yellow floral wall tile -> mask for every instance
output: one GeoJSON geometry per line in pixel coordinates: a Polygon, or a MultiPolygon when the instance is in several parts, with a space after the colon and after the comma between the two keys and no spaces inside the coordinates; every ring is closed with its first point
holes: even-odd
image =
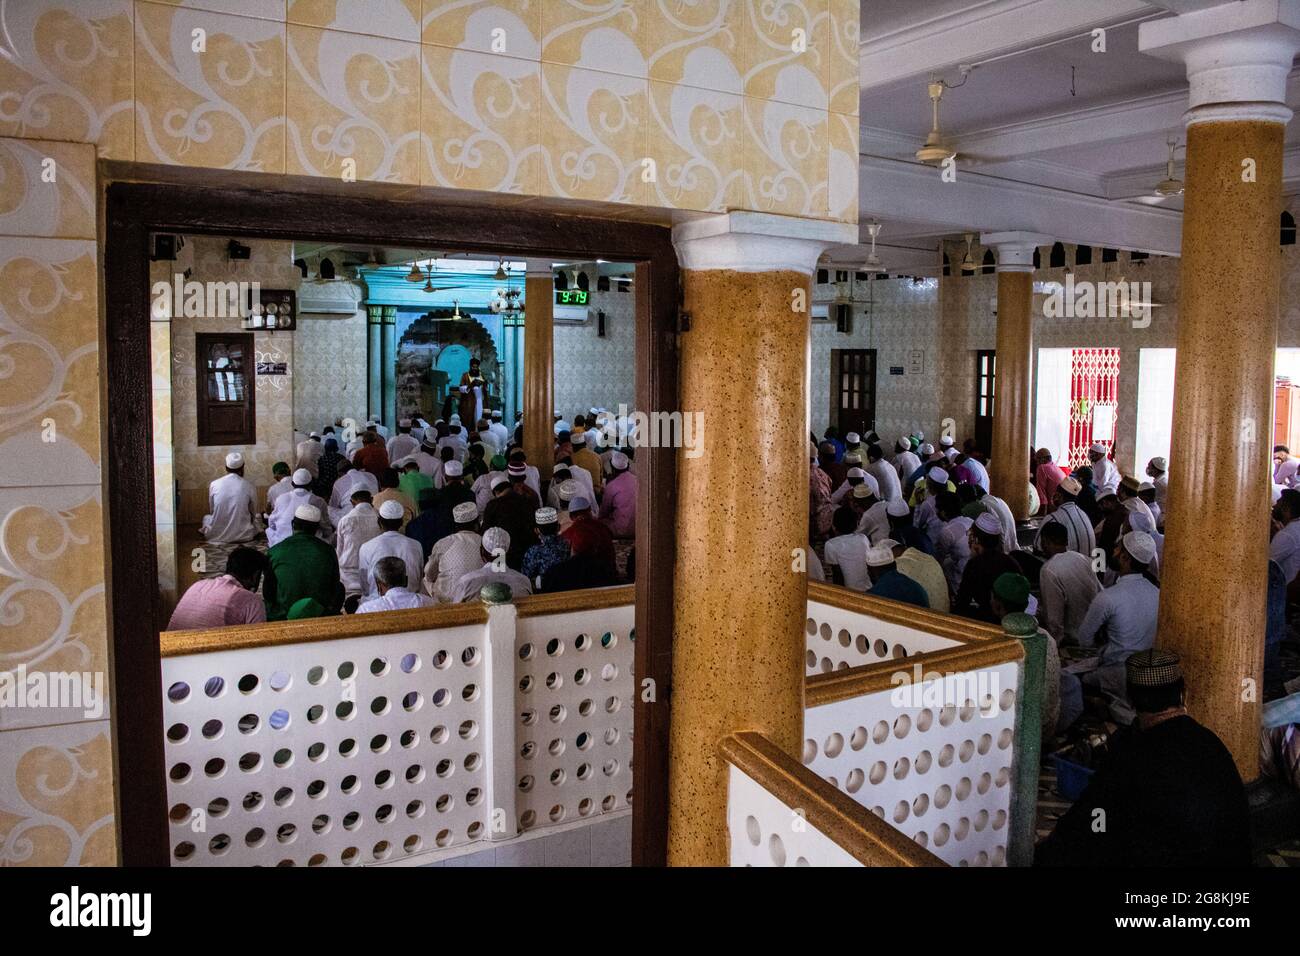
{"type": "Polygon", "coordinates": [[[0,235],[63,238],[94,239],[96,235],[96,167],[95,148],[88,144],[0,138],[0,235]]]}
{"type": "Polygon", "coordinates": [[[287,19],[289,23],[306,25],[416,42],[420,37],[421,0],[288,0],[287,19]]]}
{"type": "Polygon", "coordinates": [[[44,706],[7,706],[0,709],[0,730],[106,717],[109,688],[105,600],[103,518],[99,485],[47,485],[38,487],[0,489],[0,591],[6,611],[0,617],[0,671],[30,676],[38,672],[90,675],[83,685],[98,693],[72,702],[41,701],[44,706]]]}
{"type": "Polygon", "coordinates": [[[545,162],[540,193],[549,196],[641,204],[650,187],[647,178],[658,170],[651,170],[648,160],[647,81],[638,78],[542,63],[543,104],[542,135],[545,162]]]}
{"type": "Polygon", "coordinates": [[[858,198],[859,184],[859,122],[856,116],[833,113],[829,115],[828,130],[829,137],[828,196],[828,212],[830,217],[841,221],[857,222],[859,214],[858,198]]]}
{"type": "Polygon", "coordinates": [[[745,95],[750,98],[773,101],[826,110],[829,100],[826,87],[830,26],[827,0],[787,0],[778,4],[765,0],[744,0],[745,12],[743,35],[745,95]]]}
{"type": "Polygon", "coordinates": [[[543,4],[552,0],[423,0],[422,43],[527,59],[539,59],[543,4]]]}
{"type": "Polygon", "coordinates": [[[421,182],[426,185],[534,195],[540,190],[542,162],[540,141],[543,110],[540,82],[540,65],[534,61],[451,48],[424,46],[421,99],[421,182]]]}
{"type": "Polygon", "coordinates": [[[743,155],[745,178],[744,209],[824,219],[828,214],[827,178],[828,168],[827,114],[822,111],[778,102],[755,100],[745,96],[743,155]]]}
{"type": "Polygon", "coordinates": [[[855,116],[859,116],[859,92],[860,74],[859,55],[860,33],[860,11],[859,0],[829,0],[829,11],[827,70],[825,82],[831,111],[855,116]]]}
{"type": "Polygon", "coordinates": [[[154,0],[162,4],[196,10],[279,21],[284,21],[286,8],[285,0],[154,0]]]}
{"type": "Polygon", "coordinates": [[[0,472],[0,486],[40,486],[52,481],[70,484],[99,483],[100,431],[98,272],[95,243],[83,240],[0,237],[0,461],[7,462],[0,472]]]}
{"type": "Polygon", "coordinates": [[[743,93],[745,8],[741,0],[706,0],[685,4],[677,0],[646,0],[642,25],[638,32],[647,53],[649,79],[736,94],[743,93]]]}
{"type": "Polygon", "coordinates": [[[645,55],[640,45],[653,28],[648,18],[650,0],[547,0],[542,5],[541,28],[541,57],[544,62],[639,77],[648,77],[645,55]]]}
{"type": "Polygon", "coordinates": [[[140,161],[282,173],[285,159],[284,115],[285,99],[285,25],[274,21],[140,2],[136,6],[136,131],[137,157],[140,161]]]}
{"type": "Polygon", "coordinates": [[[0,4],[0,135],[95,143],[104,157],[128,161],[134,158],[132,5],[130,0],[25,0],[0,4]]]}
{"type": "Polygon", "coordinates": [[[116,863],[112,745],[108,720],[0,733],[0,865],[59,866],[68,865],[111,866],[116,863]]]}
{"type": "Polygon", "coordinates": [[[650,101],[649,154],[656,164],[656,175],[649,189],[648,203],[656,206],[720,212],[740,204],[743,197],[742,140],[742,98],[738,95],[652,81],[649,85],[650,101]]]}
{"type": "Polygon", "coordinates": [[[289,173],[406,183],[418,183],[420,49],[418,44],[337,31],[293,25],[288,26],[286,168],[289,173]]]}

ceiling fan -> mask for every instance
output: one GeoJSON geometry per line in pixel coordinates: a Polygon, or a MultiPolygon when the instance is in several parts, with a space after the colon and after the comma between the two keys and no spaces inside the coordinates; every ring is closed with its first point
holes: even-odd
{"type": "Polygon", "coordinates": [[[863,272],[879,274],[885,273],[886,269],[876,251],[876,241],[881,229],[881,224],[874,220],[866,225],[870,241],[870,252],[862,267],[863,272]]]}
{"type": "Polygon", "coordinates": [[[435,273],[436,255],[425,269],[421,267],[418,260],[412,262],[411,269],[405,277],[406,281],[416,283],[423,281],[422,292],[431,294],[437,292],[460,288],[460,285],[444,286],[433,286],[432,277],[435,273]]]}
{"type": "Polygon", "coordinates": [[[1175,176],[1175,155],[1178,145],[1176,137],[1171,137],[1168,141],[1169,151],[1166,168],[1166,177],[1158,183],[1148,192],[1113,198],[1111,202],[1134,202],[1151,206],[1159,206],[1182,195],[1184,191],[1184,182],[1175,176]]]}
{"type": "Polygon", "coordinates": [[[928,85],[928,93],[932,106],[932,127],[925,141],[915,154],[915,158],[918,162],[937,167],[942,166],[950,160],[961,162],[965,165],[994,164],[1008,162],[1010,158],[1002,157],[978,156],[961,150],[946,139],[940,129],[939,114],[939,105],[945,89],[955,89],[965,84],[973,67],[963,66],[961,70],[962,80],[952,85],[941,78],[932,80],[928,85]]]}

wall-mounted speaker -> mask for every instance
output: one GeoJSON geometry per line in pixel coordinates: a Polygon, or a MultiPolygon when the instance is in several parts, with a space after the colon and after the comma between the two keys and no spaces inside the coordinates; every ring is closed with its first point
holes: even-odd
{"type": "Polygon", "coordinates": [[[597,311],[597,335],[602,338],[606,336],[606,314],[602,311],[597,311]]]}
{"type": "Polygon", "coordinates": [[[837,332],[848,334],[852,333],[852,306],[846,303],[836,304],[836,324],[837,332]]]}

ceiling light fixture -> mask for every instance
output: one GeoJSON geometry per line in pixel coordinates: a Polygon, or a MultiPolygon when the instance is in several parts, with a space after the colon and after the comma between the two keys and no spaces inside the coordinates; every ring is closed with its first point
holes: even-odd
{"type": "Polygon", "coordinates": [[[1157,184],[1154,191],[1157,196],[1168,198],[1181,195],[1184,190],[1184,183],[1175,177],[1175,153],[1178,144],[1176,137],[1171,137],[1168,142],[1169,154],[1167,162],[1167,177],[1157,184]]]}
{"type": "Polygon", "coordinates": [[[965,235],[966,247],[966,251],[960,266],[962,273],[973,273],[976,269],[976,265],[972,253],[972,245],[975,238],[974,234],[968,233],[965,235]]]}

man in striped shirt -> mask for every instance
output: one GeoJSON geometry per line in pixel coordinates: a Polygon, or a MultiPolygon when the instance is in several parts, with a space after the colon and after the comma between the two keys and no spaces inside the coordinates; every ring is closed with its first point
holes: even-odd
{"type": "MultiPolygon", "coordinates": [[[[1077,495],[1082,491],[1082,485],[1074,477],[1066,477],[1057,486],[1053,496],[1055,508],[1043,522],[1043,526],[1052,523],[1062,524],[1066,529],[1068,544],[1068,550],[1077,552],[1091,559],[1096,543],[1093,527],[1087,516],[1076,502],[1077,495]]],[[[1034,551],[1043,553],[1041,542],[1042,525],[1040,526],[1039,533],[1035,540],[1034,551]]]]}

